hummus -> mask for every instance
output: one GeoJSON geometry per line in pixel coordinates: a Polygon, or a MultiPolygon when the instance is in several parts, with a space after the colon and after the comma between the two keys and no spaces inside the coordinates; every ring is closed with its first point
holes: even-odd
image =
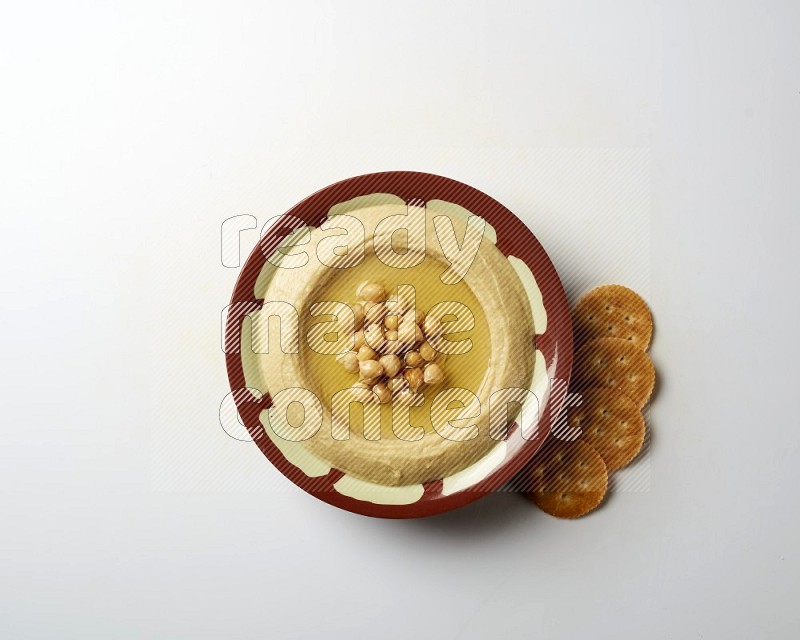
{"type": "MultiPolygon", "coordinates": [[[[256,285],[256,297],[265,299],[265,309],[252,314],[252,350],[260,391],[270,393],[276,405],[268,411],[266,428],[283,438],[301,442],[308,452],[351,476],[382,485],[409,485],[450,476],[476,462],[498,443],[494,418],[490,429],[490,399],[493,393],[508,388],[530,389],[535,357],[533,317],[526,289],[506,256],[494,245],[492,228],[464,210],[412,208],[396,200],[370,204],[330,216],[319,228],[305,228],[294,233],[270,259],[256,285]],[[349,423],[343,427],[331,405],[337,392],[347,389],[359,378],[343,370],[334,353],[321,353],[309,340],[318,324],[338,318],[332,308],[319,305],[331,301],[351,304],[362,281],[377,281],[392,291],[403,285],[414,286],[416,307],[426,312],[441,302],[457,302],[471,311],[471,320],[448,338],[470,345],[466,351],[446,355],[441,365],[447,376],[443,384],[422,391],[421,405],[402,408],[395,402],[379,405],[380,425],[378,431],[365,429],[366,410],[350,404],[349,423]],[[297,311],[296,320],[281,315],[280,327],[270,302],[287,303],[297,311]],[[437,403],[437,395],[452,389],[467,389],[467,394],[437,403]],[[424,223],[416,229],[396,232],[411,214],[424,223]],[[398,429],[392,412],[402,412],[406,426],[398,429]],[[386,246],[394,248],[394,262],[387,260],[386,246]]],[[[347,343],[347,330],[330,335],[331,350],[347,343]]],[[[520,407],[511,401],[504,422],[514,421],[520,407]]]]}

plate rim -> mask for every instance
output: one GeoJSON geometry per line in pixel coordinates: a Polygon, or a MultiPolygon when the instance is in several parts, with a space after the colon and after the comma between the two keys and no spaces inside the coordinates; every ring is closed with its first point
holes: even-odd
{"type": "Polygon", "coordinates": [[[229,384],[237,410],[253,441],[272,464],[285,476],[304,491],[329,504],[362,515],[386,518],[419,518],[442,513],[465,506],[501,487],[523,469],[543,443],[550,430],[539,427],[552,424],[563,406],[572,367],[573,338],[571,317],[565,290],[553,263],[531,229],[511,211],[489,195],[471,186],[448,177],[423,172],[398,170],[364,174],[344,179],[322,188],[303,199],[281,215],[273,216],[277,220],[251,251],[240,272],[233,291],[225,325],[224,348],[229,384]],[[416,200],[442,200],[458,205],[486,219],[497,232],[497,246],[504,255],[518,257],[530,268],[541,293],[547,317],[545,333],[535,335],[537,349],[543,352],[549,380],[563,381],[563,390],[553,394],[549,385],[533,438],[526,440],[482,481],[467,489],[448,495],[441,494],[442,479],[426,482],[424,496],[414,503],[399,505],[381,504],[359,500],[340,493],[331,486],[345,474],[336,468],[322,477],[310,477],[291,464],[267,435],[258,418],[262,410],[270,405],[269,394],[256,398],[247,391],[239,345],[244,318],[261,304],[254,298],[254,286],[263,265],[288,232],[303,225],[319,225],[333,205],[373,193],[391,193],[408,202],[416,200]]]}

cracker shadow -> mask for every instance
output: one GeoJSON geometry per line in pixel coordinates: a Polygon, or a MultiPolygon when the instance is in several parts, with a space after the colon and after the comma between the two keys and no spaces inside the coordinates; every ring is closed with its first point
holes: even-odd
{"type": "Polygon", "coordinates": [[[644,416],[645,420],[645,437],[640,451],[629,464],[630,465],[638,464],[640,462],[648,458],[651,452],[653,444],[653,432],[649,410],[644,416]]]}
{"type": "MultiPolygon", "coordinates": [[[[656,367],[655,372],[655,376],[653,389],[647,403],[643,409],[647,409],[649,411],[650,407],[657,398],[660,393],[661,393],[663,385],[663,381],[658,369],[656,367]]],[[[655,363],[653,363],[653,364],[655,368],[655,363]]],[[[652,356],[651,359],[652,362],[652,356]]]]}

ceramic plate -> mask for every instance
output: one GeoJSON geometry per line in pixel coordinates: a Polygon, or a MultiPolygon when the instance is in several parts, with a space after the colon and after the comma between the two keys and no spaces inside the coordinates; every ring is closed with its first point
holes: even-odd
{"type": "Polygon", "coordinates": [[[364,515],[392,518],[423,517],[458,508],[500,488],[528,462],[542,444],[564,401],[572,363],[572,329],[566,296],[558,274],[543,248],[529,228],[503,205],[475,188],[448,178],[419,172],[395,171],[353,177],[326,187],[297,204],[273,224],[249,257],[235,286],[227,319],[225,339],[226,362],[230,384],[239,414],[254,442],[273,465],[286,477],[308,493],[334,506],[364,515]],[[513,424],[506,434],[487,454],[469,467],[451,476],[404,487],[381,486],[352,477],[328,463],[308,454],[299,443],[291,443],[280,438],[262,425],[262,413],[272,405],[269,393],[247,385],[247,350],[240,348],[246,319],[264,303],[255,294],[257,281],[267,261],[288,234],[303,226],[318,226],[334,208],[354,199],[383,193],[407,203],[450,203],[484,219],[496,233],[496,247],[524,272],[534,320],[535,361],[531,388],[538,400],[538,411],[533,412],[533,424],[513,424]]]}

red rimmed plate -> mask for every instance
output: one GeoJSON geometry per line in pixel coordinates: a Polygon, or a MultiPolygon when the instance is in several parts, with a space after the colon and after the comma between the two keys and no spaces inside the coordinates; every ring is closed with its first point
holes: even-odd
{"type": "Polygon", "coordinates": [[[225,337],[226,362],[229,381],[238,412],[253,440],[268,459],[280,472],[305,491],[330,504],[353,512],[376,517],[407,518],[428,516],[461,507],[497,489],[513,477],[532,457],[542,444],[564,401],[572,364],[572,327],[565,292],[554,266],[533,233],[512,213],[498,202],[475,188],[448,178],[419,172],[395,171],[353,177],[326,187],[297,204],[276,221],[250,255],[236,284],[228,312],[225,337]],[[443,201],[457,205],[485,219],[497,232],[496,246],[504,255],[516,257],[529,269],[539,296],[543,322],[535,323],[537,359],[533,374],[546,382],[537,395],[539,404],[537,425],[512,425],[501,448],[496,448],[484,457],[494,456],[491,461],[477,462],[490,471],[471,474],[477,481],[446,482],[441,479],[424,483],[412,500],[375,498],[368,492],[361,496],[350,487],[342,489],[343,471],[333,468],[324,473],[310,472],[279,447],[267,434],[259,419],[261,412],[271,406],[269,394],[253,394],[247,388],[240,345],[245,316],[261,307],[262,301],[255,298],[255,284],[267,260],[289,233],[303,225],[318,226],[327,216],[332,207],[359,197],[377,193],[394,195],[406,202],[443,201]]]}

